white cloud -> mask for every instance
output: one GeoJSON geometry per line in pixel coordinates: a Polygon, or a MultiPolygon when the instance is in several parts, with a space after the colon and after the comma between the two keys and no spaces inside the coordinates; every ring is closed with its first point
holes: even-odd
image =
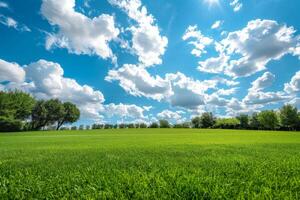
{"type": "Polygon", "coordinates": [[[293,99],[289,102],[288,103],[293,105],[297,107],[299,110],[300,108],[300,98],[298,97],[297,97],[293,99]]]}
{"type": "Polygon", "coordinates": [[[289,27],[283,24],[279,24],[275,21],[258,19],[248,22],[246,27],[240,30],[228,33],[227,37],[219,42],[215,42],[215,48],[219,55],[218,57],[212,57],[200,62],[198,69],[204,72],[225,74],[232,77],[236,78],[249,76],[266,69],[269,62],[275,60],[281,59],[284,55],[289,54],[297,55],[297,44],[299,40],[299,36],[294,36],[295,31],[293,27],[289,27]]]}
{"type": "Polygon", "coordinates": [[[200,61],[199,63],[199,67],[197,68],[199,71],[211,73],[222,73],[227,66],[229,64],[227,64],[229,60],[230,57],[222,53],[219,57],[213,57],[209,58],[204,61],[200,61]]]}
{"type": "Polygon", "coordinates": [[[110,103],[112,104],[105,105],[105,114],[111,117],[115,116],[123,118],[143,119],[145,118],[144,114],[145,110],[144,108],[134,105],[127,105],[120,103],[122,104],[116,104],[110,103]]]}
{"type": "Polygon", "coordinates": [[[110,70],[106,78],[105,79],[110,82],[115,81],[119,81],[119,84],[125,91],[134,96],[145,97],[160,101],[164,101],[169,103],[173,106],[187,108],[191,109],[204,104],[206,100],[207,96],[206,91],[210,89],[217,89],[217,84],[223,84],[232,86],[237,84],[236,82],[225,79],[219,78],[215,78],[211,80],[207,80],[201,81],[185,76],[184,74],[179,72],[166,74],[164,78],[157,76],[151,76],[146,69],[142,67],[133,65],[125,65],[117,70],[110,70]]]}
{"type": "Polygon", "coordinates": [[[105,80],[112,82],[113,81],[119,81],[119,85],[127,92],[134,96],[143,96],[157,100],[161,100],[166,96],[170,95],[171,90],[169,82],[165,80],[158,76],[154,77],[149,74],[144,68],[134,65],[125,64],[125,65],[117,70],[110,70],[105,80]]]}
{"type": "Polygon", "coordinates": [[[253,82],[252,83],[252,87],[248,90],[251,92],[260,91],[272,85],[275,80],[275,75],[269,72],[265,72],[264,74],[253,82]]]}
{"type": "Polygon", "coordinates": [[[5,16],[0,14],[0,23],[8,27],[13,28],[16,30],[23,32],[29,32],[31,31],[26,25],[22,25],[20,24],[14,19],[10,17],[5,16]]]}
{"type": "Polygon", "coordinates": [[[243,6],[243,4],[239,2],[241,1],[239,0],[231,0],[230,5],[233,9],[235,13],[236,12],[240,11],[243,6]]]}
{"type": "Polygon", "coordinates": [[[0,83],[3,82],[7,81],[11,82],[15,82],[19,83],[24,81],[25,79],[25,73],[24,69],[17,64],[18,63],[13,63],[7,62],[4,60],[0,59],[0,83]]]}
{"type": "Polygon", "coordinates": [[[217,95],[222,96],[228,96],[232,95],[236,93],[238,88],[234,87],[236,88],[224,89],[220,89],[217,91],[216,92],[217,95]]]}
{"type": "Polygon", "coordinates": [[[247,96],[243,99],[243,102],[248,105],[254,104],[262,104],[260,105],[266,104],[273,103],[281,101],[288,99],[288,97],[283,93],[285,92],[263,92],[263,90],[270,86],[274,83],[275,79],[275,75],[269,72],[265,72],[263,75],[251,83],[252,87],[250,88],[249,88],[247,96]]]}
{"type": "Polygon", "coordinates": [[[9,5],[5,2],[4,1],[0,1],[0,8],[9,8],[9,5]]]}
{"type": "Polygon", "coordinates": [[[249,105],[254,104],[262,104],[260,105],[266,104],[278,102],[281,101],[286,100],[290,97],[288,97],[282,92],[265,92],[257,91],[255,92],[249,92],[248,94],[243,100],[244,103],[249,105]]]}
{"type": "Polygon", "coordinates": [[[154,22],[154,17],[150,14],[148,14],[147,7],[143,6],[140,0],[109,0],[110,3],[122,9],[127,13],[128,17],[137,22],[137,26],[132,26],[127,30],[130,30],[132,34],[132,46],[133,52],[137,55],[140,62],[146,67],[154,65],[161,64],[162,63],[161,56],[164,55],[168,43],[168,39],[160,34],[158,26],[154,22]]]}
{"type": "Polygon", "coordinates": [[[184,41],[188,40],[192,40],[188,43],[194,46],[194,48],[191,53],[197,57],[201,57],[201,55],[207,53],[207,52],[205,49],[207,46],[213,43],[213,40],[210,38],[203,35],[196,25],[194,26],[189,26],[185,32],[182,38],[184,41]]]}
{"type": "Polygon", "coordinates": [[[262,70],[265,70],[268,63],[273,60],[278,60],[288,53],[290,53],[290,49],[296,45],[297,40],[294,36],[295,31],[293,27],[288,27],[285,25],[279,25],[276,21],[268,20],[259,20],[250,21],[247,26],[243,29],[239,31],[229,33],[227,37],[224,40],[220,41],[228,55],[232,55],[237,54],[243,56],[237,60],[231,60],[229,68],[225,71],[227,74],[235,77],[248,76],[262,70]]]}
{"type": "Polygon", "coordinates": [[[175,73],[177,74],[167,74],[166,77],[166,81],[167,79],[170,83],[172,88],[172,95],[166,98],[166,101],[170,103],[173,106],[193,109],[200,105],[204,105],[206,96],[205,92],[209,89],[216,88],[218,81],[214,80],[207,80],[201,81],[190,78],[179,72],[175,73]]]}
{"type": "Polygon", "coordinates": [[[19,89],[32,94],[36,97],[40,99],[58,98],[63,101],[70,101],[76,104],[81,110],[82,118],[89,118],[95,120],[101,119],[103,117],[99,114],[102,110],[102,104],[105,100],[103,94],[99,91],[95,90],[91,87],[87,85],[82,85],[78,84],[76,80],[64,77],[64,72],[61,66],[57,63],[51,62],[44,60],[40,60],[22,68],[16,63],[9,63],[0,59],[0,69],[4,70],[2,74],[7,75],[1,80],[10,81],[8,84],[3,85],[2,89],[19,89]],[[9,74],[12,77],[7,78],[9,74]]]}
{"type": "Polygon", "coordinates": [[[115,27],[114,19],[111,15],[103,14],[97,17],[90,18],[80,13],[75,11],[75,0],[43,0],[41,11],[42,15],[48,20],[50,24],[58,27],[58,32],[49,34],[46,40],[46,48],[49,49],[54,46],[62,48],[67,48],[69,52],[77,54],[97,55],[105,59],[110,58],[115,59],[115,58],[109,46],[109,42],[117,38],[119,33],[119,29],[115,27]]]}
{"type": "Polygon", "coordinates": [[[182,121],[182,118],[180,114],[179,113],[168,110],[165,110],[157,114],[157,117],[160,119],[169,120],[167,121],[173,122],[177,122],[182,121]]]}
{"type": "Polygon", "coordinates": [[[219,29],[222,25],[224,22],[224,21],[219,20],[213,23],[215,24],[212,24],[211,29],[219,29]]]}
{"type": "Polygon", "coordinates": [[[292,78],[290,82],[291,83],[286,83],[284,86],[285,93],[286,92],[290,94],[296,94],[298,93],[299,95],[300,89],[300,71],[298,71],[292,78]]]}

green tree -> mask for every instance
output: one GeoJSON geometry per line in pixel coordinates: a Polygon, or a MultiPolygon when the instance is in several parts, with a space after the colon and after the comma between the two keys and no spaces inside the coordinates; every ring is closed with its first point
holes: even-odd
{"type": "Polygon", "coordinates": [[[69,102],[64,102],[62,106],[63,106],[63,110],[58,109],[60,113],[57,118],[57,130],[63,125],[67,123],[73,123],[77,121],[80,117],[80,112],[78,108],[73,104],[69,102]]]}
{"type": "Polygon", "coordinates": [[[31,129],[36,130],[38,130],[47,125],[48,121],[47,119],[48,115],[48,111],[45,106],[46,102],[45,100],[38,100],[32,110],[31,119],[31,129]]]}
{"type": "Polygon", "coordinates": [[[277,113],[271,110],[265,110],[267,111],[263,111],[258,114],[258,120],[263,129],[274,130],[278,128],[279,126],[279,122],[278,118],[277,113]]]}
{"type": "Polygon", "coordinates": [[[283,126],[283,128],[290,130],[295,130],[299,121],[298,111],[297,108],[291,105],[285,105],[280,109],[280,113],[279,113],[281,125],[283,126]]]}
{"type": "Polygon", "coordinates": [[[237,119],[239,120],[240,124],[240,128],[243,129],[247,129],[249,126],[249,116],[245,114],[242,114],[238,116],[237,119]]]}
{"type": "Polygon", "coordinates": [[[257,113],[253,113],[250,119],[249,126],[252,130],[253,129],[258,130],[261,126],[258,119],[258,115],[257,113]]]}
{"type": "Polygon", "coordinates": [[[216,121],[216,125],[215,123],[214,128],[229,129],[235,129],[240,125],[240,121],[236,118],[223,118],[221,119],[217,119],[216,121]]]}
{"type": "Polygon", "coordinates": [[[159,128],[159,127],[158,123],[154,122],[152,122],[149,126],[149,128],[159,128]]]}
{"type": "Polygon", "coordinates": [[[56,123],[61,120],[60,119],[64,118],[65,115],[65,111],[64,106],[60,100],[56,99],[51,99],[45,102],[45,107],[47,111],[47,124],[45,125],[51,125],[56,123]]]}
{"type": "Polygon", "coordinates": [[[64,105],[57,99],[51,99],[46,101],[42,100],[38,101],[32,111],[32,129],[37,130],[38,130],[46,126],[54,125],[56,123],[58,124],[56,128],[56,129],[60,127],[64,122],[65,121],[61,119],[64,119],[66,115],[65,108],[64,110],[64,105]]]}
{"type": "Polygon", "coordinates": [[[147,124],[144,123],[140,123],[139,127],[142,128],[147,128],[147,124]]]}
{"type": "Polygon", "coordinates": [[[198,117],[194,117],[191,122],[192,123],[192,127],[195,128],[201,128],[201,118],[197,116],[198,117]]]}
{"type": "Polygon", "coordinates": [[[216,121],[212,113],[210,112],[205,112],[207,113],[203,113],[200,118],[201,129],[202,128],[209,128],[213,127],[216,121]]]}
{"type": "Polygon", "coordinates": [[[171,126],[169,122],[167,120],[163,119],[161,120],[159,120],[159,127],[162,128],[170,128],[171,126]]]}
{"type": "Polygon", "coordinates": [[[15,90],[17,91],[10,91],[6,92],[4,91],[0,91],[0,115],[1,119],[0,126],[0,131],[18,131],[22,130],[24,123],[25,120],[29,118],[32,109],[35,103],[35,99],[31,96],[30,95],[20,91],[15,90]]]}

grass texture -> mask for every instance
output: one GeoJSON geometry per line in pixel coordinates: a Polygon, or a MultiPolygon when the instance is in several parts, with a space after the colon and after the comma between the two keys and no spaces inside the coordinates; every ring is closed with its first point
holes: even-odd
{"type": "Polygon", "coordinates": [[[128,129],[126,130],[105,130],[11,133],[0,134],[0,199],[300,199],[300,132],[279,132],[257,131],[227,130],[164,129],[128,129]]]}

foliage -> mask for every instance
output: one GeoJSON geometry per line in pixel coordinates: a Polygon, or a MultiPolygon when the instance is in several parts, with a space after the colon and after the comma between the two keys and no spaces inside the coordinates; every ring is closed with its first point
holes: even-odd
{"type": "Polygon", "coordinates": [[[229,129],[235,129],[239,127],[240,125],[240,121],[236,118],[224,118],[222,119],[217,119],[216,124],[215,123],[214,128],[229,129]]]}
{"type": "Polygon", "coordinates": [[[257,130],[260,129],[261,126],[258,119],[258,115],[257,113],[253,113],[250,119],[249,126],[250,130],[251,129],[257,130]]]}
{"type": "Polygon", "coordinates": [[[293,105],[286,105],[281,108],[279,116],[280,116],[280,121],[282,126],[288,130],[295,129],[296,129],[298,124],[300,120],[298,114],[297,108],[292,106],[293,105]]]}
{"type": "Polygon", "coordinates": [[[162,128],[170,128],[171,126],[167,120],[161,119],[163,120],[159,120],[159,127],[162,128]]]}
{"type": "Polygon", "coordinates": [[[200,123],[201,128],[210,128],[214,126],[216,120],[215,119],[212,113],[210,112],[206,112],[202,114],[200,118],[200,123]]]}
{"type": "Polygon", "coordinates": [[[279,127],[279,122],[278,118],[277,113],[271,110],[265,110],[267,111],[263,111],[258,114],[258,118],[259,122],[263,129],[272,130],[274,130],[279,127]]]}
{"type": "Polygon", "coordinates": [[[239,121],[240,126],[238,126],[242,129],[247,129],[249,126],[249,116],[244,114],[242,114],[237,117],[237,118],[239,121]]]}
{"type": "Polygon", "coordinates": [[[62,112],[58,115],[57,126],[57,130],[63,125],[67,123],[73,123],[77,121],[80,117],[80,112],[78,108],[73,104],[69,102],[66,102],[62,104],[62,109],[64,109],[59,112],[62,112]]]}
{"type": "Polygon", "coordinates": [[[19,91],[15,90],[17,91],[10,91],[8,92],[0,91],[0,116],[23,121],[29,117],[31,113],[31,111],[35,103],[35,101],[33,97],[23,92],[19,91]]]}
{"type": "Polygon", "coordinates": [[[191,122],[192,123],[192,127],[195,128],[201,128],[201,119],[198,115],[197,117],[194,117],[191,122]]]}
{"type": "Polygon", "coordinates": [[[152,122],[149,126],[149,128],[159,128],[159,124],[155,122],[152,122]]]}
{"type": "Polygon", "coordinates": [[[23,126],[23,124],[21,120],[9,118],[8,117],[0,116],[0,132],[6,132],[21,131],[23,126]]]}

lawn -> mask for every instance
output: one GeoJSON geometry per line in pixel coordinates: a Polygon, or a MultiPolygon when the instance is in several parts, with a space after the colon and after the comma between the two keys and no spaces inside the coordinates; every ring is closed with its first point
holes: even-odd
{"type": "Polygon", "coordinates": [[[0,199],[135,199],[275,199],[300,199],[300,132],[282,132],[222,130],[150,129],[129,129],[127,130],[68,131],[50,132],[10,133],[0,134],[0,199]]]}

